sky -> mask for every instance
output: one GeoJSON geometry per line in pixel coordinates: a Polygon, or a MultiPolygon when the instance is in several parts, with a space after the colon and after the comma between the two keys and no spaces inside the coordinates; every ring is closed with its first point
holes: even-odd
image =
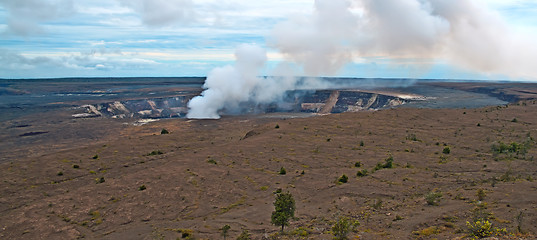
{"type": "MultiPolygon", "coordinates": [[[[262,75],[274,75],[283,63],[292,67],[297,75],[379,78],[487,79],[495,80],[536,81],[537,53],[532,45],[537,42],[537,0],[475,0],[476,5],[468,7],[467,15],[448,13],[449,7],[442,6],[447,0],[320,0],[282,0],[260,1],[232,0],[0,0],[0,78],[99,77],[164,77],[205,76],[214,68],[234,64],[236,48],[243,44],[253,44],[265,49],[268,59],[261,71],[262,75]],[[469,19],[471,27],[457,27],[460,19],[469,19]],[[501,49],[497,55],[491,54],[491,49],[501,49]],[[487,61],[505,57],[505,62],[487,61]],[[397,24],[408,20],[408,24],[402,27],[397,24]],[[349,16],[339,22],[339,16],[349,16]],[[401,17],[390,19],[394,14],[401,17]]],[[[447,4],[459,9],[465,0],[454,1],[447,4]]]]}

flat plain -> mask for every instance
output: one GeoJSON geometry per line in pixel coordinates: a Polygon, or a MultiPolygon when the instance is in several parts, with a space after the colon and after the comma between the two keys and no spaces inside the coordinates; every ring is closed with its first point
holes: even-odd
{"type": "MultiPolygon", "coordinates": [[[[331,228],[337,218],[344,216],[360,223],[349,235],[349,239],[463,239],[471,236],[467,223],[474,224],[476,219],[487,219],[494,226],[507,231],[500,239],[534,239],[537,234],[537,143],[537,101],[527,100],[513,104],[472,109],[432,109],[402,108],[374,111],[334,114],[305,118],[283,118],[279,116],[228,116],[218,120],[167,119],[140,126],[126,125],[110,119],[74,119],[61,123],[64,128],[63,135],[49,128],[49,135],[58,137],[57,144],[35,141],[25,145],[10,145],[14,153],[0,164],[0,239],[221,239],[220,227],[230,225],[229,239],[235,239],[243,229],[248,230],[254,239],[332,239],[331,228]],[[291,192],[296,202],[296,217],[281,235],[271,221],[275,192],[291,192]],[[343,175],[348,177],[346,184],[337,180],[343,175]],[[388,159],[394,159],[391,167],[386,166],[388,159]],[[280,174],[281,167],[286,169],[286,174],[280,174]],[[160,134],[165,128],[170,134],[160,134]]],[[[27,132],[22,125],[9,128],[9,122],[1,126],[12,134],[27,132]]],[[[47,134],[21,135],[21,139],[38,138],[47,134]]]]}

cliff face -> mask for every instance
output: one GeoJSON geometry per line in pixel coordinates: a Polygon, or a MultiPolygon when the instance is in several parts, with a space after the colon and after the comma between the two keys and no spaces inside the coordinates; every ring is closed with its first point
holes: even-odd
{"type": "MultiPolygon", "coordinates": [[[[404,104],[409,101],[398,97],[375,93],[352,90],[330,90],[308,91],[299,90],[301,91],[289,91],[284,99],[279,102],[267,104],[259,104],[248,102],[240,104],[239,109],[224,109],[221,114],[248,114],[278,112],[285,112],[290,113],[295,112],[318,113],[322,114],[363,111],[390,108],[404,104]]],[[[80,106],[79,113],[72,115],[77,118],[84,117],[136,118],[167,118],[184,117],[188,111],[187,104],[190,99],[196,95],[184,95],[173,97],[136,100],[118,101],[80,106]]]]}
{"type": "Polygon", "coordinates": [[[72,115],[75,117],[99,117],[122,118],[164,118],[185,117],[187,110],[186,105],[191,96],[175,96],[177,97],[162,98],[135,100],[119,101],[87,105],[80,106],[79,111],[83,112],[72,115]]]}

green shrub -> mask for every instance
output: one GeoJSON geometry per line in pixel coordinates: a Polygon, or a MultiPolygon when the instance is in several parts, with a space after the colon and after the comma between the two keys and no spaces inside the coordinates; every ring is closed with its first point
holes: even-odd
{"type": "Polygon", "coordinates": [[[283,167],[282,166],[279,172],[280,175],[285,175],[286,173],[286,169],[283,167]]]}
{"type": "Polygon", "coordinates": [[[188,239],[193,239],[193,230],[189,229],[180,229],[176,230],[180,233],[181,233],[181,238],[188,239]]]}
{"type": "Polygon", "coordinates": [[[147,156],[152,156],[164,154],[163,152],[159,150],[154,150],[156,151],[153,151],[147,154],[147,156]]]}
{"type": "Polygon", "coordinates": [[[92,159],[98,159],[99,158],[99,154],[98,156],[97,154],[93,156],[92,159]]]}
{"type": "Polygon", "coordinates": [[[393,156],[390,155],[385,161],[384,163],[377,163],[377,164],[374,169],[374,171],[376,171],[382,169],[389,168],[393,168],[393,160],[394,162],[393,156]]]}
{"type": "Polygon", "coordinates": [[[334,238],[332,239],[339,240],[344,240],[348,239],[348,234],[352,231],[354,231],[359,224],[358,220],[353,222],[346,217],[340,217],[331,228],[334,238]]]}
{"type": "Polygon", "coordinates": [[[357,177],[363,177],[368,175],[368,173],[367,169],[363,169],[363,170],[357,172],[357,177]]]}
{"type": "Polygon", "coordinates": [[[146,186],[145,185],[141,185],[138,189],[139,191],[143,191],[146,190],[146,186]]]}
{"type": "Polygon", "coordinates": [[[168,130],[163,128],[161,131],[161,135],[164,134],[169,134],[169,131],[168,130]]]}
{"type": "Polygon", "coordinates": [[[525,141],[527,142],[521,144],[516,142],[513,142],[509,144],[506,144],[500,141],[496,144],[492,144],[492,149],[493,153],[498,154],[513,154],[525,156],[527,152],[530,145],[531,141],[525,141]]]}
{"type": "Polygon", "coordinates": [[[444,147],[444,148],[442,152],[445,154],[450,154],[451,151],[449,146],[448,146],[444,147]]]}
{"type": "Polygon", "coordinates": [[[249,230],[243,230],[240,235],[235,239],[238,240],[251,240],[251,236],[249,232],[247,231],[249,230]]]}
{"type": "Polygon", "coordinates": [[[483,238],[505,234],[507,233],[506,228],[502,229],[496,228],[492,226],[492,223],[487,220],[477,220],[479,221],[471,222],[466,221],[467,230],[468,228],[468,233],[470,237],[479,238],[483,238]]]}
{"type": "Polygon", "coordinates": [[[406,138],[408,140],[415,141],[419,141],[419,140],[416,135],[412,133],[413,134],[408,134],[406,138]]]}
{"type": "Polygon", "coordinates": [[[356,162],[354,165],[354,167],[358,168],[361,167],[362,163],[361,165],[361,162],[356,162]]]}
{"type": "Polygon", "coordinates": [[[207,162],[213,164],[217,165],[217,163],[214,159],[210,159],[208,160],[207,161],[207,162]]]}
{"type": "Polygon", "coordinates": [[[348,182],[348,178],[344,173],[342,176],[338,178],[338,183],[346,183],[348,182]]]}
{"type": "Polygon", "coordinates": [[[76,164],[72,166],[75,170],[76,169],[80,168],[80,166],[76,164]]]}
{"type": "Polygon", "coordinates": [[[102,183],[106,182],[105,181],[104,177],[99,177],[101,178],[97,178],[95,179],[96,183],[97,184],[102,183]]]}
{"type": "Polygon", "coordinates": [[[431,191],[425,195],[425,199],[428,205],[438,205],[442,197],[442,193],[441,192],[431,191]]]}
{"type": "Polygon", "coordinates": [[[291,234],[294,235],[299,236],[304,238],[308,236],[309,234],[309,230],[307,228],[303,227],[300,227],[298,228],[294,230],[293,230],[291,234]]]}

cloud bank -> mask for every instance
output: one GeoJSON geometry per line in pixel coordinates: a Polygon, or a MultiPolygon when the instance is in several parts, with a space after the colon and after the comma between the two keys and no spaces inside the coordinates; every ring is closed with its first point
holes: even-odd
{"type": "Polygon", "coordinates": [[[40,23],[56,20],[68,16],[74,13],[73,0],[2,0],[0,3],[8,12],[7,21],[7,33],[24,36],[42,33],[45,31],[44,30],[40,23]]]}
{"type": "Polygon", "coordinates": [[[534,43],[537,39],[533,36],[512,31],[498,13],[488,8],[485,2],[472,0],[316,0],[314,10],[311,15],[296,16],[276,25],[269,38],[269,44],[285,55],[287,59],[296,62],[303,67],[305,73],[309,75],[334,75],[345,65],[358,58],[380,56],[393,59],[410,58],[420,59],[424,58],[442,60],[463,68],[489,74],[499,74],[516,78],[537,79],[537,47],[534,43]]]}
{"type": "Polygon", "coordinates": [[[151,26],[167,26],[175,24],[183,24],[196,21],[197,17],[197,13],[195,10],[193,0],[117,0],[124,6],[128,7],[140,14],[144,24],[151,26]]]}

